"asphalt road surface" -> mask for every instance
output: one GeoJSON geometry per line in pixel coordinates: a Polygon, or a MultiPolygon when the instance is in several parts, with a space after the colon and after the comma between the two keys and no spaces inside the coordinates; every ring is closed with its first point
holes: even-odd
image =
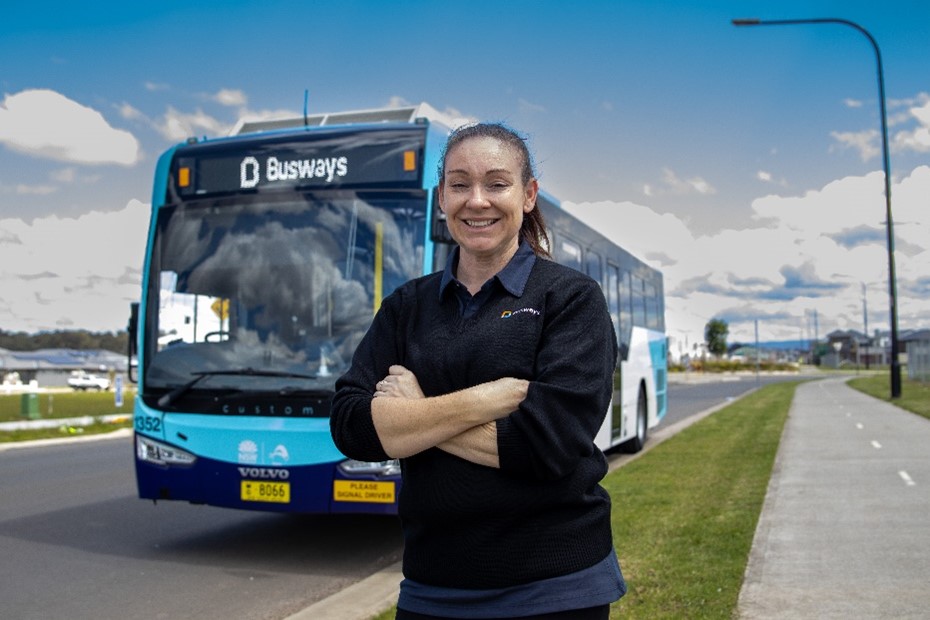
{"type": "MultiPolygon", "coordinates": [[[[200,620],[281,619],[401,559],[402,543],[397,521],[389,517],[319,517],[269,514],[136,499],[131,440],[123,438],[0,451],[0,617],[20,619],[196,618],[200,620]]],[[[680,383],[670,385],[669,410],[663,426],[734,398],[771,379],[746,378],[740,381],[680,383]]]]}

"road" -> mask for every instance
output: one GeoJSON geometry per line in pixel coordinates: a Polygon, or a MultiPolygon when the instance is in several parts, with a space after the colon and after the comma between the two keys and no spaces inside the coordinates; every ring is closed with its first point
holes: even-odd
{"type": "MultiPolygon", "coordinates": [[[[72,620],[133,617],[141,620],[196,617],[200,620],[281,619],[401,559],[402,543],[397,520],[387,517],[320,517],[264,514],[169,502],[152,503],[135,498],[131,439],[124,438],[0,451],[0,600],[0,616],[24,620],[66,617],[72,620]]],[[[664,426],[736,397],[757,386],[752,378],[738,381],[671,384],[668,411],[664,426]]]]}
{"type": "Polygon", "coordinates": [[[402,546],[397,520],[384,517],[333,518],[252,513],[172,502],[154,503],[136,499],[130,438],[0,452],[0,554],[0,616],[20,620],[58,618],[117,618],[280,619],[399,559],[402,546]]]}

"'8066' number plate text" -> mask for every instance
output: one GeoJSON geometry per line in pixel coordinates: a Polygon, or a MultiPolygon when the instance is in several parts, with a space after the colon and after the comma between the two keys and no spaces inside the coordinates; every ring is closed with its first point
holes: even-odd
{"type": "Polygon", "coordinates": [[[268,482],[252,480],[241,480],[241,494],[240,496],[242,501],[279,503],[290,503],[290,483],[286,482],[268,482]]]}

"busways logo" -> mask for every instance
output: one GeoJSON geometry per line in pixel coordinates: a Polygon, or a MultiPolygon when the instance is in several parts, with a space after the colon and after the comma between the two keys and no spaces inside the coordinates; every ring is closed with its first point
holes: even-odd
{"type": "Polygon", "coordinates": [[[243,159],[240,164],[240,187],[244,189],[255,188],[262,182],[269,183],[313,179],[324,179],[328,183],[332,183],[335,178],[345,176],[348,172],[348,158],[344,156],[339,157],[321,158],[297,160],[282,160],[272,156],[266,157],[264,167],[256,157],[248,156],[243,159]]]}

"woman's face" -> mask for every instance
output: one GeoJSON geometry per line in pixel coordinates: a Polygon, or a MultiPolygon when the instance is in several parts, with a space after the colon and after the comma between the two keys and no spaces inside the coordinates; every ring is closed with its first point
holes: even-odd
{"type": "Polygon", "coordinates": [[[535,178],[525,185],[521,180],[522,160],[518,152],[510,145],[490,137],[475,137],[464,140],[446,154],[444,177],[440,181],[440,205],[446,216],[450,234],[459,245],[462,252],[483,260],[497,259],[506,262],[514,254],[519,243],[519,233],[524,216],[534,208],[538,187],[535,178]]]}

